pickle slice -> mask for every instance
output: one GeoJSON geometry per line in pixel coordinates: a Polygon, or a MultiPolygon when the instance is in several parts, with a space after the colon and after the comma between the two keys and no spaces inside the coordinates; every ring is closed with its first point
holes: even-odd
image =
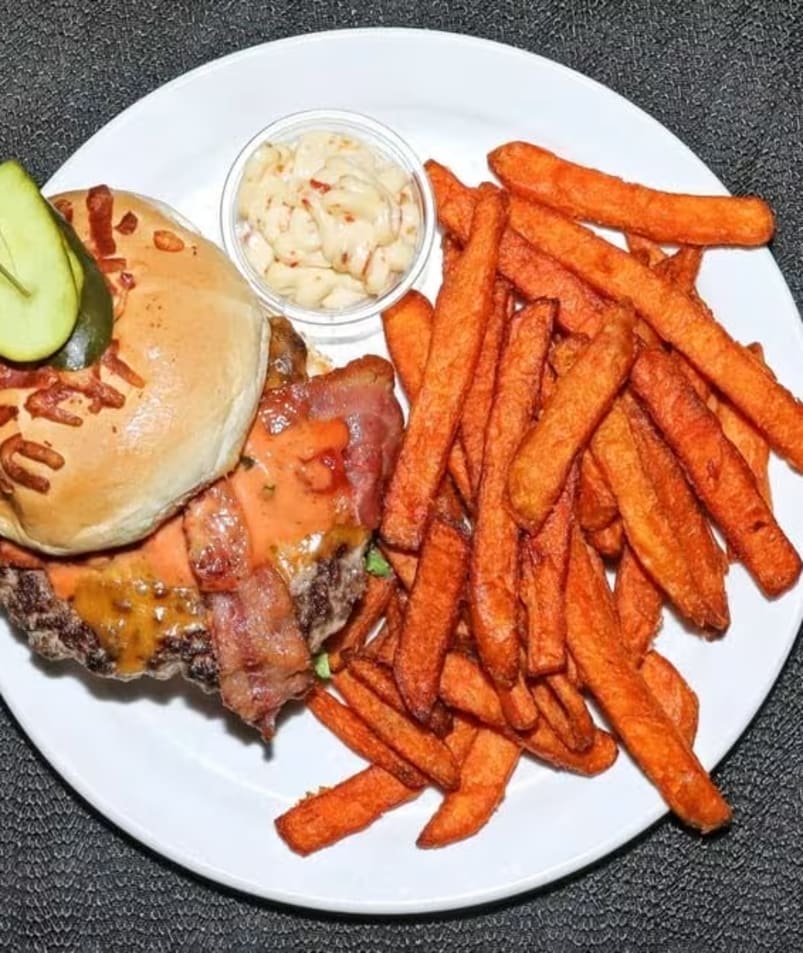
{"type": "Polygon", "coordinates": [[[53,219],[49,205],[41,195],[36,184],[18,162],[11,160],[0,164],[0,356],[13,361],[27,362],[42,360],[57,351],[69,337],[77,320],[80,295],[58,226],[53,219]]]}

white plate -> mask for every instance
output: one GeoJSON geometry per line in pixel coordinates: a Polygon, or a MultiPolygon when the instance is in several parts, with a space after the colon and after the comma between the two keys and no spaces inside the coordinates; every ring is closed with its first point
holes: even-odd
{"type": "MultiPolygon", "coordinates": [[[[204,876],[264,897],[315,908],[362,913],[435,911],[488,901],[548,883],[610,852],[661,816],[666,808],[653,789],[624,755],[603,777],[590,780],[559,774],[528,761],[520,766],[499,811],[479,836],[443,851],[419,851],[413,841],[439,799],[433,792],[385,817],[370,830],[305,860],[293,855],[275,835],[272,820],[306,792],[349,775],[360,764],[305,713],[285,718],[272,752],[220,711],[216,702],[175,684],[121,685],[87,677],[71,666],[53,666],[34,660],[22,640],[4,632],[0,644],[0,689],[23,728],[57,770],[105,816],[157,851],[204,876]]],[[[218,195],[229,164],[248,137],[276,116],[313,106],[362,110],[393,127],[421,153],[451,165],[470,183],[487,176],[484,154],[501,141],[522,137],[629,178],[673,189],[722,192],[722,185],[689,150],[659,124],[613,92],[553,62],[496,44],[454,35],[396,30],[369,30],[306,36],[250,49],[200,68],[146,97],[102,129],[48,183],[49,191],[103,182],[163,198],[216,237],[218,195]]],[[[734,623],[724,640],[708,645],[667,620],[659,644],[700,694],[701,713],[697,752],[711,768],[737,739],[770,689],[792,644],[803,614],[800,588],[771,604],[738,567],[728,577],[734,623]]],[[[700,290],[726,326],[742,341],[761,340],[778,377],[788,385],[799,381],[803,346],[800,320],[784,282],[768,251],[717,251],[706,255],[700,290]]],[[[803,545],[803,482],[775,460],[770,473],[780,521],[798,546],[803,545]]],[[[365,351],[384,352],[377,325],[366,339],[329,348],[338,361],[365,351]]]]}

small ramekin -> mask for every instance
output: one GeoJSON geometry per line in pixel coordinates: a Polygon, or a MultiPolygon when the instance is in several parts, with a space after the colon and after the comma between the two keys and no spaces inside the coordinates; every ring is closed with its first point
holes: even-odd
{"type": "Polygon", "coordinates": [[[356,112],[321,109],[290,114],[268,125],[250,139],[240,151],[227,176],[222,194],[220,211],[222,235],[225,249],[269,312],[284,315],[292,320],[330,328],[354,324],[375,316],[394,304],[416,283],[431,252],[436,228],[434,196],[422,162],[411,147],[398,135],[380,122],[356,112]],[[410,175],[420,208],[421,220],[417,247],[411,263],[392,286],[380,296],[372,297],[343,309],[307,308],[276,292],[250,264],[237,231],[237,198],[246,164],[256,150],[265,142],[291,143],[304,133],[322,130],[345,134],[357,138],[400,166],[410,175]]]}

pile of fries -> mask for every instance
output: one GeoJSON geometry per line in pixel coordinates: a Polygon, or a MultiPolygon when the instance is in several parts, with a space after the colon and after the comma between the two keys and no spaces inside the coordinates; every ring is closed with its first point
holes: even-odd
{"type": "Polygon", "coordinates": [[[276,821],[278,832],[294,850],[306,855],[361,829],[432,784],[444,793],[442,802],[417,839],[421,847],[443,846],[479,831],[502,801],[508,781],[522,755],[588,776],[612,766],[621,743],[681,820],[703,833],[728,824],[731,810],[693,752],[699,700],[678,671],[652,647],[665,603],[703,637],[719,637],[730,624],[725,578],[730,560],[742,562],[766,596],[775,597],[797,583],[802,561],[773,515],[767,472],[770,449],[803,470],[803,406],[775,380],[758,345],[742,346],[728,335],[694,289],[704,246],[766,244],[774,229],[771,210],[758,198],[703,197],[660,193],[566,161],[530,143],[509,143],[490,153],[489,164],[503,185],[469,188],[436,161],[427,164],[444,233],[443,280],[435,305],[414,291],[383,316],[388,349],[412,408],[402,448],[386,497],[380,542],[389,572],[373,577],[347,628],[334,639],[329,656],[334,694],[320,683],[308,698],[309,710],[371,766],[334,787],[310,795],[276,821]],[[628,251],[606,241],[577,220],[622,229],[628,251]],[[595,700],[610,730],[598,728],[586,705],[595,700]]]}

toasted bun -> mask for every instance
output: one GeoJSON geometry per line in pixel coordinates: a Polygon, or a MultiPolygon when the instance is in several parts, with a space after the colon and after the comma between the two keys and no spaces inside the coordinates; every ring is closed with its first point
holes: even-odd
{"type": "MultiPolygon", "coordinates": [[[[58,452],[65,463],[57,470],[18,454],[13,459],[28,471],[44,477],[51,483],[46,494],[4,477],[4,493],[0,498],[0,535],[49,554],[64,555],[104,550],[140,540],[199,490],[234,467],[252,421],[265,378],[270,328],[245,280],[218,248],[181,224],[160,205],[134,194],[115,191],[113,221],[117,224],[129,210],[137,217],[137,228],[128,236],[115,230],[116,256],[125,258],[125,270],[135,279],[112,335],[119,344],[118,356],[145,384],[137,387],[101,363],[100,377],[126,398],[123,407],[94,410],[88,397],[76,394],[59,405],[82,419],[80,427],[29,414],[24,405],[32,390],[4,390],[0,402],[16,404],[20,414],[0,428],[0,442],[16,433],[58,452]],[[181,251],[159,250],[154,235],[166,229],[184,243],[181,251]]],[[[85,192],[72,192],[58,197],[71,203],[75,231],[89,245],[89,227],[85,192]]]]}

